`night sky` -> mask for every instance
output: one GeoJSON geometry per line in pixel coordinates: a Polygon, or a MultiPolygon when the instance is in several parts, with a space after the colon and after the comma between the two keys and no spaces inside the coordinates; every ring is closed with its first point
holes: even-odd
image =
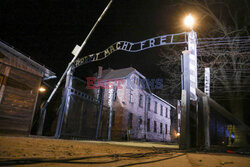
{"type": "MultiPolygon", "coordinates": [[[[0,12],[1,29],[0,32],[0,39],[7,43],[39,63],[46,66],[60,76],[66,68],[67,64],[73,57],[71,53],[76,44],[80,45],[83,41],[101,13],[109,2],[108,0],[84,0],[86,1],[74,0],[65,2],[52,0],[53,1],[11,1],[1,1],[0,12]]],[[[154,0],[155,1],[115,0],[89,40],[86,46],[82,51],[80,57],[106,49],[110,45],[118,41],[124,40],[132,42],[140,41],[160,35],[166,34],[182,32],[186,30],[174,27],[180,22],[188,11],[183,11],[179,12],[166,1],[154,0]]],[[[103,61],[86,65],[77,70],[77,75],[81,77],[89,75],[97,70],[97,66],[101,65],[107,68],[123,68],[131,66],[137,68],[140,72],[149,77],[159,74],[159,70],[156,65],[159,48],[156,48],[136,53],[132,53],[120,51],[113,53],[110,57],[103,61]]]]}
{"type": "MultiPolygon", "coordinates": [[[[1,0],[0,9],[0,40],[7,43],[39,63],[46,66],[60,77],[73,57],[71,53],[76,44],[81,45],[87,35],[102,12],[109,2],[109,0],[73,0],[69,1],[49,0],[42,0],[38,1],[29,0],[25,1],[15,0],[1,0]]],[[[194,28],[199,37],[209,37],[208,32],[211,32],[209,25],[208,18],[198,12],[197,8],[188,7],[179,0],[153,0],[149,1],[137,0],[114,0],[111,6],[99,24],[82,51],[80,57],[99,52],[104,50],[117,41],[125,41],[136,42],[161,35],[178,33],[191,30],[184,27],[183,20],[187,14],[192,13],[196,18],[197,25],[194,28]]],[[[82,66],[76,70],[75,75],[83,78],[93,75],[97,70],[98,65],[104,66],[104,68],[111,68],[118,69],[132,66],[148,78],[168,78],[163,74],[158,65],[160,60],[159,55],[163,46],[145,50],[140,52],[134,53],[122,51],[118,51],[112,54],[106,59],[99,62],[95,62],[82,66]]],[[[243,0],[235,2],[231,2],[230,6],[236,15],[240,28],[246,26],[244,21],[247,8],[243,0]]],[[[211,6],[216,15],[217,13],[224,24],[230,25],[233,24],[228,15],[227,8],[216,4],[211,6]]],[[[180,52],[187,46],[184,45],[178,45],[180,52]]],[[[219,37],[216,34],[212,37],[219,37]]]]}

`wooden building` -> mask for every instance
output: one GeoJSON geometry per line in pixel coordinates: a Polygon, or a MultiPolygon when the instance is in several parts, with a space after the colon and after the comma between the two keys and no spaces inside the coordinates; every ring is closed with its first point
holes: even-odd
{"type": "Polygon", "coordinates": [[[43,66],[37,63],[11,47],[0,41],[0,135],[29,135],[31,130],[32,122],[35,111],[37,98],[39,93],[39,88],[43,79],[49,77],[56,75],[54,73],[43,66]]]}

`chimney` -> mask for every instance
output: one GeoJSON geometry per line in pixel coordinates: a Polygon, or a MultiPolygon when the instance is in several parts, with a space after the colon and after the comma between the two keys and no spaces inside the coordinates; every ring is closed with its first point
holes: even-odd
{"type": "Polygon", "coordinates": [[[103,67],[102,66],[98,66],[98,72],[97,77],[98,79],[102,77],[102,73],[103,67]]]}

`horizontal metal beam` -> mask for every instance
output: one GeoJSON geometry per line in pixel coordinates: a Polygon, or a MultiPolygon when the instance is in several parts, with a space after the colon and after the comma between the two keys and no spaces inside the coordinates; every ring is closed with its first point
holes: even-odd
{"type": "Polygon", "coordinates": [[[84,92],[78,90],[71,87],[67,88],[69,89],[69,95],[74,95],[82,99],[88,100],[89,101],[95,104],[99,104],[101,102],[96,98],[91,96],[84,92]]]}

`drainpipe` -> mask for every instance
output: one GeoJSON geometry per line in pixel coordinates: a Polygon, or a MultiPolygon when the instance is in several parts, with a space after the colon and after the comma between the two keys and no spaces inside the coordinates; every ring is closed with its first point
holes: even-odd
{"type": "Polygon", "coordinates": [[[147,128],[148,114],[148,103],[149,97],[147,94],[145,97],[145,107],[144,122],[144,131],[145,131],[144,135],[144,139],[147,140],[147,135],[148,131],[147,128]]]}
{"type": "Polygon", "coordinates": [[[114,89],[109,89],[109,93],[108,91],[109,95],[108,94],[109,98],[109,102],[108,100],[109,108],[109,120],[108,124],[109,122],[108,127],[108,138],[109,142],[111,140],[112,132],[112,124],[113,110],[113,101],[114,91],[115,87],[114,89]]]}

